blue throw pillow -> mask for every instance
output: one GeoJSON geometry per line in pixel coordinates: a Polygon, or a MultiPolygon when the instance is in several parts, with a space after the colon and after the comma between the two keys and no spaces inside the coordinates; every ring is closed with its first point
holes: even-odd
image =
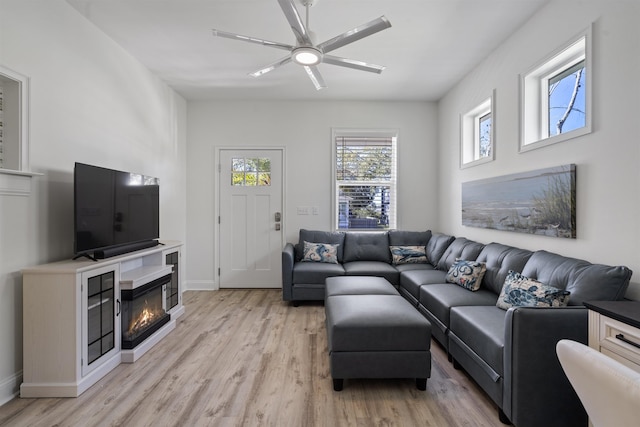
{"type": "Polygon", "coordinates": [[[509,271],[496,305],[498,307],[506,310],[511,307],[563,307],[568,305],[570,292],[552,286],[546,285],[536,280],[524,276],[517,272],[509,271]]]}
{"type": "Polygon", "coordinates": [[[390,246],[390,250],[392,255],[392,263],[396,265],[412,263],[427,263],[426,253],[425,246],[390,246]]]}
{"type": "Polygon", "coordinates": [[[338,244],[314,243],[304,241],[304,249],[302,261],[305,262],[314,262],[331,263],[338,264],[337,253],[338,244]]]}
{"type": "Polygon", "coordinates": [[[445,279],[447,282],[457,284],[470,291],[476,291],[480,289],[481,283],[486,270],[486,264],[483,262],[462,260],[458,259],[451,265],[445,279]]]}

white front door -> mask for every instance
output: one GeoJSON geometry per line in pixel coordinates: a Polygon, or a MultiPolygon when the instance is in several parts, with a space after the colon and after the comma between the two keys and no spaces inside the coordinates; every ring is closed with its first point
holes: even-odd
{"type": "Polygon", "coordinates": [[[282,232],[283,151],[279,149],[250,150],[235,149],[221,149],[219,157],[220,162],[218,183],[220,199],[219,232],[219,288],[281,288],[281,253],[283,245],[282,232]]]}

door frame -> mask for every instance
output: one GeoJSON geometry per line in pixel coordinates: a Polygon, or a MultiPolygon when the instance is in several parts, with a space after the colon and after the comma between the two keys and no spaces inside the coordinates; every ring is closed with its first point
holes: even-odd
{"type": "Polygon", "coordinates": [[[281,186],[282,204],[281,210],[283,219],[281,222],[281,247],[283,247],[286,240],[286,217],[285,213],[286,199],[286,148],[283,146],[216,146],[214,149],[214,204],[214,245],[215,251],[213,264],[214,268],[213,274],[214,280],[214,290],[220,290],[220,276],[219,272],[221,267],[220,262],[220,223],[218,219],[220,215],[221,194],[220,187],[221,182],[220,178],[221,170],[221,151],[242,151],[271,150],[280,151],[282,158],[282,172],[281,170],[282,182],[281,186]]]}

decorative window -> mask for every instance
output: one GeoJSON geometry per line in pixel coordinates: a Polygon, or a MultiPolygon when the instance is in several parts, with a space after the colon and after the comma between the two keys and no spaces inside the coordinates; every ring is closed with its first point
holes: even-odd
{"type": "Polygon", "coordinates": [[[15,171],[20,172],[29,170],[28,148],[28,85],[29,81],[27,77],[0,66],[0,171],[9,172],[15,171]]]}
{"type": "Polygon", "coordinates": [[[494,94],[467,113],[461,116],[461,167],[463,168],[488,162],[494,160],[494,150],[495,132],[494,113],[493,109],[495,94],[494,94]]]}
{"type": "Polygon", "coordinates": [[[334,182],[334,227],[339,230],[366,229],[394,229],[396,225],[396,182],[397,132],[369,132],[333,131],[334,182]]]}
{"type": "Polygon", "coordinates": [[[521,133],[521,151],[526,151],[586,134],[591,132],[591,85],[590,48],[591,28],[566,45],[548,59],[537,65],[529,72],[521,76],[521,133]]]}
{"type": "Polygon", "coordinates": [[[231,179],[233,186],[271,186],[271,162],[269,158],[241,158],[232,158],[231,179]]]}
{"type": "Polygon", "coordinates": [[[0,84],[0,168],[4,168],[4,164],[3,143],[3,129],[4,125],[3,121],[4,117],[3,109],[4,91],[3,85],[1,81],[0,84]]]}

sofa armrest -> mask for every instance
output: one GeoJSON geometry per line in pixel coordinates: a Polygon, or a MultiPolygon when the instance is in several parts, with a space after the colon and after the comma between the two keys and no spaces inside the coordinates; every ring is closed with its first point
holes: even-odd
{"type": "Polygon", "coordinates": [[[293,272],[293,268],[295,260],[295,251],[293,243],[287,243],[283,249],[282,254],[282,283],[283,301],[292,301],[293,272]]]}
{"type": "Polygon", "coordinates": [[[517,427],[550,426],[587,426],[587,415],[579,399],[568,380],[560,364],[555,351],[556,344],[561,339],[569,339],[586,344],[588,339],[588,310],[584,307],[544,308],[538,307],[517,307],[508,310],[505,321],[504,378],[503,411],[517,427]]]}

